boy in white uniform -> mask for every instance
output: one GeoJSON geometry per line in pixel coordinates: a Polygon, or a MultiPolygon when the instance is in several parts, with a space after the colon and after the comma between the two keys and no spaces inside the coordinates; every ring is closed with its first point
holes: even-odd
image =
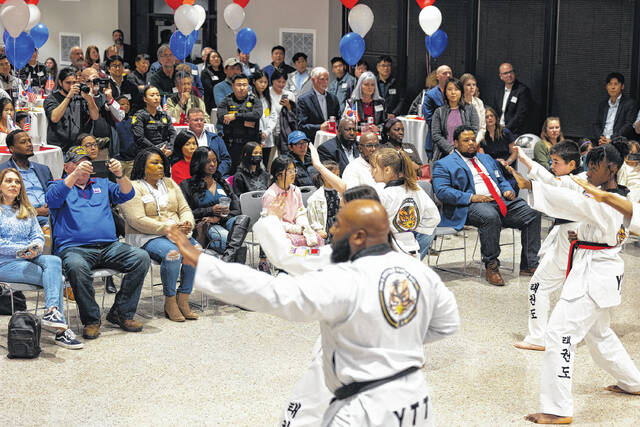
{"type": "MultiPolygon", "coordinates": [[[[541,412],[527,415],[525,419],[534,423],[555,424],[567,424],[572,422],[573,410],[572,392],[573,363],[577,344],[584,339],[595,362],[617,379],[617,384],[606,389],[617,392],[634,393],[640,392],[640,373],[610,326],[610,308],[619,305],[624,267],[624,263],[619,255],[621,244],[627,237],[624,216],[609,206],[599,203],[575,190],[579,187],[573,183],[565,180],[560,187],[529,181],[513,171],[520,187],[531,190],[530,200],[533,208],[551,216],[580,222],[577,226],[578,239],[571,244],[568,273],[561,296],[550,318],[545,336],[546,348],[542,373],[540,398],[541,412]]],[[[616,174],[629,148],[621,144],[609,144],[592,149],[587,158],[588,178],[592,184],[611,191],[617,191],[616,174]]]]}
{"type": "Polygon", "coordinates": [[[299,321],[319,321],[322,335],[323,367],[327,386],[336,398],[325,414],[322,425],[376,426],[397,425],[432,425],[433,419],[426,381],[420,369],[425,359],[423,345],[457,332],[459,319],[455,298],[435,274],[420,262],[406,255],[393,252],[387,242],[389,228],[385,210],[377,201],[357,200],[345,205],[339,212],[332,230],[334,238],[332,261],[340,264],[296,277],[281,275],[275,278],[243,265],[231,265],[198,252],[177,229],[172,228],[168,235],[180,248],[184,262],[196,266],[195,286],[229,303],[299,321]]]}

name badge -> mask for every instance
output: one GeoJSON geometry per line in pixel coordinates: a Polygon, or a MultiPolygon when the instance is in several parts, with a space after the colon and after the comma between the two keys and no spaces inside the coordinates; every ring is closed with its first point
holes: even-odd
{"type": "Polygon", "coordinates": [[[124,94],[124,97],[129,100],[131,100],[132,96],[131,98],[131,94],[124,94]]]}
{"type": "Polygon", "coordinates": [[[197,76],[198,74],[198,70],[196,69],[192,69],[191,72],[191,74],[197,76]]]}
{"type": "Polygon", "coordinates": [[[395,95],[397,91],[396,90],[395,88],[391,88],[393,89],[389,89],[388,93],[391,95],[395,95]]]}
{"type": "Polygon", "coordinates": [[[379,112],[383,111],[384,107],[383,105],[376,105],[374,108],[375,112],[379,112]]]}
{"type": "Polygon", "coordinates": [[[510,101],[512,103],[517,103],[518,99],[517,97],[513,96],[510,101]]]}
{"type": "Polygon", "coordinates": [[[153,196],[149,194],[142,196],[141,201],[144,203],[148,203],[153,202],[153,196]]]}
{"type": "Polygon", "coordinates": [[[254,128],[255,126],[255,122],[247,121],[245,121],[244,124],[245,127],[254,128]]]}
{"type": "Polygon", "coordinates": [[[215,75],[213,75],[212,78],[212,80],[217,81],[215,80],[219,80],[219,76],[215,75]]]}
{"type": "Polygon", "coordinates": [[[413,150],[409,148],[408,148],[404,150],[405,152],[409,153],[413,153],[413,150]]]}
{"type": "Polygon", "coordinates": [[[44,72],[41,71],[37,73],[37,75],[42,77],[43,75],[44,77],[44,72]]]}
{"type": "Polygon", "coordinates": [[[500,174],[498,170],[495,170],[494,173],[495,177],[498,178],[500,177],[500,174]]]}
{"type": "Polygon", "coordinates": [[[342,89],[347,89],[348,87],[347,83],[342,83],[341,86],[342,89]]]}
{"type": "Polygon", "coordinates": [[[95,194],[99,194],[101,193],[101,189],[98,187],[93,187],[93,193],[95,194]]]}
{"type": "Polygon", "coordinates": [[[172,90],[173,93],[178,93],[178,89],[175,87],[173,87],[172,90]]]}

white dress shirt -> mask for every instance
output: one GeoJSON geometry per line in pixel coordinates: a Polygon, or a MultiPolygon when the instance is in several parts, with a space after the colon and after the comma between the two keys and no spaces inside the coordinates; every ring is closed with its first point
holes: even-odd
{"type": "Polygon", "coordinates": [[[326,90],[324,94],[319,93],[314,87],[314,91],[318,100],[320,107],[322,112],[323,118],[326,121],[328,119],[326,95],[328,95],[327,94],[326,90]]]}
{"type": "MultiPolygon", "coordinates": [[[[455,150],[456,152],[463,160],[466,163],[472,174],[474,183],[475,190],[475,194],[485,196],[491,196],[491,193],[487,187],[484,181],[480,175],[471,161],[471,159],[464,156],[457,150],[455,150]]],[[[473,158],[484,174],[488,177],[491,182],[495,184],[484,165],[483,165],[475,155],[473,158]]],[[[493,185],[498,195],[502,193],[501,192],[497,185],[493,185]]]]}
{"type": "Polygon", "coordinates": [[[508,102],[512,89],[509,89],[505,87],[502,105],[502,113],[500,119],[500,124],[501,126],[505,126],[505,113],[508,102]]]}
{"type": "Polygon", "coordinates": [[[615,103],[612,103],[610,99],[608,100],[609,108],[606,119],[603,131],[603,135],[607,138],[611,138],[613,133],[613,129],[618,108],[619,107],[622,94],[616,98],[615,103]]]}
{"type": "Polygon", "coordinates": [[[206,133],[203,128],[203,130],[198,138],[197,134],[196,136],[195,133],[196,132],[192,132],[195,135],[198,147],[207,147],[208,145],[208,139],[206,133]]]}

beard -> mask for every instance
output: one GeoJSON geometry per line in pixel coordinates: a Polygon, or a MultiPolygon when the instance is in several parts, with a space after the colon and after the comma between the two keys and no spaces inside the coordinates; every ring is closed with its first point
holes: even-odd
{"type": "Polygon", "coordinates": [[[338,263],[345,262],[349,260],[351,256],[351,249],[349,243],[348,237],[346,237],[341,240],[334,240],[331,245],[332,251],[330,259],[332,263],[338,263]]]}
{"type": "Polygon", "coordinates": [[[460,154],[465,157],[468,158],[472,158],[476,156],[477,152],[472,152],[474,153],[468,152],[464,152],[460,151],[460,154]]]}

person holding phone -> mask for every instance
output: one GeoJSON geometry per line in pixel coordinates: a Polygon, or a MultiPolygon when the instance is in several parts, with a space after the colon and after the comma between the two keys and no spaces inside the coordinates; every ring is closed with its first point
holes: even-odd
{"type": "Polygon", "coordinates": [[[0,281],[27,283],[42,286],[44,290],[46,311],[42,319],[42,325],[56,330],[55,344],[71,349],[81,349],[83,345],[68,326],[63,313],[63,293],[62,270],[60,258],[49,255],[42,255],[44,236],[37,219],[35,210],[27,198],[24,181],[16,168],[8,168],[0,171],[0,281]]]}

